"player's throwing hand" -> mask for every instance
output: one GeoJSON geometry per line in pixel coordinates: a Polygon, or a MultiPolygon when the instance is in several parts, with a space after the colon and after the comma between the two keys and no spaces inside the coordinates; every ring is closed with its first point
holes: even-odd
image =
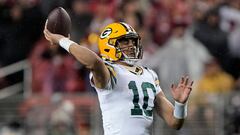
{"type": "Polygon", "coordinates": [[[47,25],[48,21],[46,21],[44,29],[44,35],[47,40],[52,44],[58,44],[60,40],[60,39],[65,38],[67,38],[62,35],[58,34],[54,34],[50,32],[47,28],[47,25]]]}

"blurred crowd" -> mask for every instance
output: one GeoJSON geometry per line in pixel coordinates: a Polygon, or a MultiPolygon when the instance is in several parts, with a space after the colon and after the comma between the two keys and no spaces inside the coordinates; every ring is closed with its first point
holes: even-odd
{"type": "MultiPolygon", "coordinates": [[[[191,101],[192,115],[202,106],[211,106],[216,104],[211,95],[228,94],[232,91],[240,90],[240,0],[0,0],[0,66],[3,67],[24,59],[29,59],[32,70],[32,91],[33,95],[43,95],[49,98],[56,93],[73,94],[84,94],[88,93],[95,94],[89,83],[88,71],[85,68],[63,49],[57,46],[51,46],[45,39],[42,33],[45,21],[49,13],[55,8],[61,6],[65,8],[71,17],[72,21],[71,39],[76,42],[98,53],[97,39],[104,26],[110,23],[118,21],[123,21],[134,27],[141,37],[141,41],[144,48],[144,58],[138,64],[153,68],[159,76],[162,89],[168,98],[172,99],[169,90],[170,83],[178,82],[179,77],[183,75],[187,75],[195,81],[193,94],[191,101]]],[[[0,88],[11,83],[12,79],[6,78],[0,78],[0,88]]],[[[232,127],[230,133],[240,133],[239,128],[239,122],[234,122],[238,126],[232,127]]],[[[204,112],[204,117],[208,118],[212,116],[211,109],[207,108],[204,112]]],[[[59,135],[59,133],[53,133],[50,135],[59,135]]]]}

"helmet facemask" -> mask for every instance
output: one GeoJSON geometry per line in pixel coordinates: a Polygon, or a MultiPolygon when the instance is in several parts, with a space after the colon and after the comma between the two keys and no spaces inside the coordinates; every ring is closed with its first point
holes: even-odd
{"type": "Polygon", "coordinates": [[[126,62],[128,64],[133,65],[140,59],[142,59],[142,47],[140,43],[140,36],[135,33],[130,33],[126,35],[118,39],[117,38],[116,44],[116,48],[117,52],[121,52],[121,58],[118,60],[126,62]]]}

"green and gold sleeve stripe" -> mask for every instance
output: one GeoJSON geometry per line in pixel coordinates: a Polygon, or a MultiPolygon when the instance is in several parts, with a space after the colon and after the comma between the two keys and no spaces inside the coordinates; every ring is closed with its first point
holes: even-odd
{"type": "Polygon", "coordinates": [[[116,75],[117,75],[113,67],[109,65],[106,65],[109,71],[110,71],[110,77],[111,75],[110,79],[111,77],[111,82],[112,88],[117,82],[116,75]]]}

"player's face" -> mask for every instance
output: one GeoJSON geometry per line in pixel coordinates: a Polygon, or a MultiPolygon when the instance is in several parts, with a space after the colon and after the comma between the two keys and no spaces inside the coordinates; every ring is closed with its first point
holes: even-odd
{"type": "Polygon", "coordinates": [[[137,43],[138,39],[136,38],[123,38],[118,41],[119,45],[120,46],[118,46],[122,53],[123,53],[129,57],[135,57],[137,50],[137,43]]]}

